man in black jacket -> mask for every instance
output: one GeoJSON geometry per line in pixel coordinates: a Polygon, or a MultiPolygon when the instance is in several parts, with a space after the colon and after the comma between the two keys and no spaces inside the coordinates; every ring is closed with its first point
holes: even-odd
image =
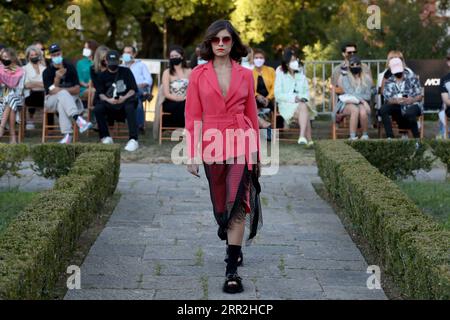
{"type": "Polygon", "coordinates": [[[117,51],[112,50],[107,53],[106,59],[107,61],[107,70],[101,73],[98,78],[98,90],[99,98],[94,110],[98,125],[101,142],[105,144],[112,144],[113,141],[109,134],[107,118],[115,120],[127,120],[129,132],[129,141],[124,149],[131,152],[138,149],[138,132],[136,120],[136,116],[137,98],[136,94],[138,90],[136,82],[131,70],[125,67],[119,66],[120,62],[120,56],[117,51]]]}

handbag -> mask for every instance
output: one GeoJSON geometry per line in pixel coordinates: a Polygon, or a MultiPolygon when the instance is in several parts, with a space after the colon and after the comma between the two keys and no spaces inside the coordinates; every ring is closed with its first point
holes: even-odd
{"type": "Polygon", "coordinates": [[[339,96],[339,100],[346,104],[346,103],[359,104],[360,102],[360,100],[356,97],[353,95],[347,94],[343,94],[339,96]]]}

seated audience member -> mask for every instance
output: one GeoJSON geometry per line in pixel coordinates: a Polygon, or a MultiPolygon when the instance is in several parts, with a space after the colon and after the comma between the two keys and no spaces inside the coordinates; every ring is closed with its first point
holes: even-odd
{"type": "Polygon", "coordinates": [[[96,49],[94,56],[93,64],[90,69],[90,76],[92,83],[95,92],[93,101],[93,105],[97,104],[99,100],[98,94],[98,90],[100,86],[99,83],[99,77],[101,73],[107,70],[107,66],[106,57],[107,53],[110,51],[108,47],[101,45],[96,49]]]}
{"type": "Polygon", "coordinates": [[[187,67],[186,61],[184,55],[184,51],[182,47],[175,45],[170,48],[169,55],[170,61],[169,66],[170,67],[163,72],[162,81],[164,100],[162,104],[163,112],[167,112],[171,114],[163,117],[163,125],[166,127],[185,127],[185,105],[187,89],[191,69],[187,67]]]}
{"type": "MultiPolygon", "coordinates": [[[[440,125],[440,131],[441,137],[445,137],[445,135],[450,136],[448,133],[450,120],[447,120],[447,132],[445,132],[445,117],[450,118],[450,72],[441,79],[440,86],[440,90],[443,103],[442,109],[439,113],[440,125]]],[[[447,64],[450,70],[450,47],[447,52],[446,60],[447,64]]]]}
{"type": "Polygon", "coordinates": [[[242,58],[241,62],[241,66],[242,66],[248,69],[253,70],[255,66],[254,64],[253,57],[253,50],[251,47],[247,47],[248,56],[242,58]]]}
{"type": "Polygon", "coordinates": [[[298,121],[300,129],[299,135],[298,144],[313,145],[310,120],[316,115],[316,111],[309,105],[309,93],[308,80],[304,74],[300,71],[300,64],[297,53],[291,48],[285,48],[280,71],[276,75],[274,93],[278,108],[281,115],[285,122],[285,127],[288,127],[292,121],[298,121]]]}
{"type": "MultiPolygon", "coordinates": [[[[350,72],[349,67],[349,60],[351,56],[357,54],[357,44],[350,42],[344,44],[341,49],[342,55],[344,59],[342,63],[335,67],[332,73],[331,79],[331,83],[335,90],[338,95],[343,93],[343,89],[338,86],[339,78],[341,75],[345,75],[350,72]]],[[[363,63],[361,66],[362,70],[365,74],[369,74],[372,79],[371,71],[369,66],[363,63]]]]}
{"type": "MultiPolygon", "coordinates": [[[[34,121],[35,107],[39,107],[43,108],[44,106],[45,93],[43,79],[43,73],[46,67],[42,51],[38,47],[31,45],[26,50],[26,57],[27,63],[24,68],[25,72],[24,89],[25,105],[29,106],[28,110],[29,112],[29,119],[26,125],[26,130],[31,130],[35,128],[34,121]]],[[[53,124],[53,117],[52,122],[53,124]]]]}
{"type": "Polygon", "coordinates": [[[417,117],[421,115],[423,111],[423,107],[420,102],[422,101],[422,91],[420,83],[417,77],[404,68],[403,61],[399,58],[392,58],[389,63],[389,67],[392,74],[390,78],[385,82],[383,93],[385,103],[380,110],[380,114],[386,133],[387,138],[394,138],[390,116],[396,115],[398,119],[406,121],[405,122],[410,130],[411,129],[414,137],[419,139],[420,135],[417,122],[417,117]]]}
{"type": "Polygon", "coordinates": [[[350,126],[349,130],[350,140],[355,140],[359,138],[356,135],[358,124],[360,122],[363,131],[361,139],[365,140],[369,139],[368,132],[370,109],[369,102],[371,98],[371,90],[373,82],[371,77],[367,70],[362,68],[361,60],[357,55],[352,55],[349,60],[349,72],[341,75],[338,80],[338,86],[342,89],[342,93],[339,97],[336,113],[350,116],[350,126]]]}
{"type": "Polygon", "coordinates": [[[189,65],[190,68],[193,69],[199,64],[198,61],[198,60],[202,58],[200,58],[200,45],[197,45],[194,52],[191,57],[189,65]]]}
{"type": "Polygon", "coordinates": [[[271,140],[271,132],[270,111],[274,111],[274,94],[275,74],[275,70],[271,67],[265,65],[265,54],[263,50],[259,49],[254,49],[254,63],[255,67],[253,70],[253,75],[255,83],[256,97],[257,105],[259,113],[259,117],[258,119],[260,128],[268,129],[267,134],[268,140],[271,140]]]}
{"type": "Polygon", "coordinates": [[[72,143],[72,121],[75,121],[81,133],[85,132],[92,127],[92,123],[86,121],[81,115],[84,109],[81,101],[79,97],[80,86],[76,70],[74,66],[63,58],[63,54],[61,49],[58,44],[52,44],[49,49],[52,61],[50,66],[44,70],[43,75],[44,87],[46,94],[44,105],[46,110],[50,112],[58,112],[59,123],[61,131],[64,136],[60,143],[72,143]]]}
{"type": "Polygon", "coordinates": [[[0,68],[0,120],[1,118],[0,127],[0,138],[4,135],[6,125],[9,121],[10,143],[14,144],[17,143],[16,130],[15,132],[16,115],[19,111],[23,103],[23,95],[24,71],[21,67],[18,59],[15,50],[11,48],[6,48],[1,50],[0,61],[1,61],[0,68]]]}
{"type": "Polygon", "coordinates": [[[105,144],[112,144],[113,140],[110,135],[108,127],[108,119],[112,119],[120,121],[126,120],[129,132],[129,139],[127,144],[124,149],[131,152],[137,150],[139,146],[138,141],[138,130],[136,120],[137,94],[138,90],[136,82],[130,69],[125,67],[120,66],[120,56],[117,51],[111,50],[106,54],[107,70],[101,73],[98,78],[98,100],[95,106],[94,111],[98,126],[101,142],[105,144]]]}
{"type": "Polygon", "coordinates": [[[88,87],[89,89],[89,83],[91,79],[90,75],[90,69],[92,65],[95,52],[98,46],[97,42],[93,40],[89,40],[85,42],[84,47],[82,52],[83,58],[77,62],[76,68],[78,76],[80,83],[80,96],[83,101],[88,99],[89,92],[88,87]]]}
{"type": "Polygon", "coordinates": [[[138,89],[137,96],[138,100],[137,115],[137,122],[138,128],[142,131],[144,131],[145,117],[143,106],[143,102],[150,99],[151,95],[151,91],[153,80],[149,71],[146,65],[140,60],[136,59],[137,53],[137,49],[132,46],[126,46],[123,50],[122,60],[124,64],[124,66],[130,68],[134,76],[138,89]]]}
{"type": "Polygon", "coordinates": [[[406,66],[404,57],[401,51],[395,50],[391,50],[388,54],[387,56],[386,67],[378,76],[377,83],[378,93],[382,94],[386,80],[390,78],[392,75],[392,73],[389,68],[389,61],[393,58],[397,58],[401,59],[403,63],[404,69],[408,71],[409,73],[414,74],[414,73],[411,69],[406,66]]]}

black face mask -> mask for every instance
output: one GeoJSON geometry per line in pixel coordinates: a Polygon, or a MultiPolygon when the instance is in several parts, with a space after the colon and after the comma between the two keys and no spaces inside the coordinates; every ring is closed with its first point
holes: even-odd
{"type": "Polygon", "coordinates": [[[351,67],[350,69],[351,73],[355,75],[360,73],[362,69],[361,67],[351,67]]]}
{"type": "Polygon", "coordinates": [[[108,69],[113,72],[117,71],[119,67],[118,65],[110,65],[112,66],[108,66],[108,69]]]}
{"type": "Polygon", "coordinates": [[[178,64],[182,63],[183,59],[181,58],[171,58],[170,60],[170,64],[173,65],[180,65],[178,64]]]}
{"type": "Polygon", "coordinates": [[[40,58],[38,57],[32,57],[34,58],[30,58],[31,63],[36,64],[40,61],[40,58]]]}
{"type": "Polygon", "coordinates": [[[11,65],[12,61],[11,63],[11,60],[7,60],[1,59],[1,61],[4,66],[8,66],[11,65]]]}
{"type": "Polygon", "coordinates": [[[403,72],[399,72],[401,73],[395,73],[394,75],[397,79],[401,79],[403,76],[403,72]]]}

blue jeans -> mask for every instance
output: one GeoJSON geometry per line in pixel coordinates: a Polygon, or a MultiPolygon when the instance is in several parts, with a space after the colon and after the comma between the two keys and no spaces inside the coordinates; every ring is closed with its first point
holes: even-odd
{"type": "Polygon", "coordinates": [[[143,128],[145,123],[145,117],[143,105],[143,98],[144,94],[148,94],[150,91],[150,86],[146,86],[146,87],[138,89],[138,104],[136,112],[136,117],[137,127],[139,128],[143,128]]]}

